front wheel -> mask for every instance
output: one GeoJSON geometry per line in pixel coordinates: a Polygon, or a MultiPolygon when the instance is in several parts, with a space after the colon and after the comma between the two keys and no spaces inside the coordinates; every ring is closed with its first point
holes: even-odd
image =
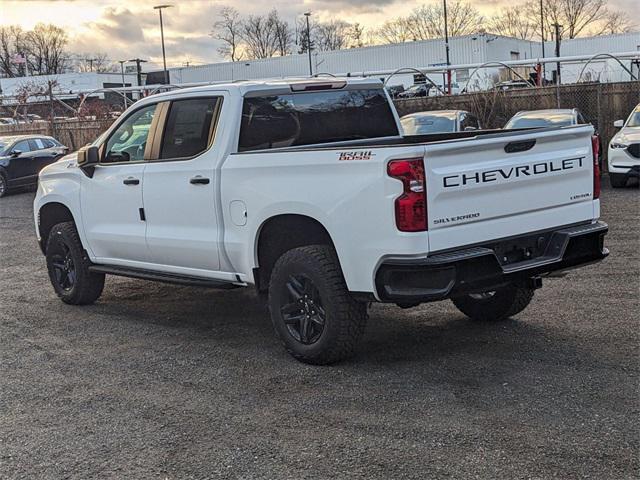
{"type": "Polygon", "coordinates": [[[460,311],[473,320],[480,321],[497,321],[506,319],[521,312],[528,306],[532,299],[534,294],[534,290],[513,285],[508,285],[495,290],[479,293],[468,294],[458,297],[452,298],[452,302],[460,311]]]}
{"type": "Polygon", "coordinates": [[[51,230],[46,242],[46,258],[49,277],[56,293],[64,303],[76,305],[90,304],[99,298],[103,290],[106,275],[89,271],[90,262],[83,248],[75,226],[73,222],[64,222],[55,225],[51,230]]]}
{"type": "Polygon", "coordinates": [[[7,180],[4,174],[0,172],[0,198],[6,195],[8,189],[8,185],[7,180]]]}
{"type": "Polygon", "coordinates": [[[281,256],[277,261],[271,276],[269,287],[269,307],[275,331],[289,353],[302,362],[319,365],[334,363],[351,356],[364,331],[367,319],[366,304],[353,299],[347,289],[336,255],[331,247],[322,245],[315,245],[292,249],[281,256]]]}

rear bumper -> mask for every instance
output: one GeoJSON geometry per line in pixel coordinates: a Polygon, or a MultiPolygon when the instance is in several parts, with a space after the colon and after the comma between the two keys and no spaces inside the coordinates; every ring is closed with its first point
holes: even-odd
{"type": "Polygon", "coordinates": [[[609,227],[603,222],[589,224],[574,226],[501,240],[485,245],[433,255],[425,258],[387,258],[379,267],[376,273],[376,290],[381,301],[408,305],[444,299],[477,291],[483,291],[509,283],[516,283],[533,286],[537,285],[536,278],[555,271],[566,270],[602,260],[610,253],[604,246],[604,239],[609,227]]]}

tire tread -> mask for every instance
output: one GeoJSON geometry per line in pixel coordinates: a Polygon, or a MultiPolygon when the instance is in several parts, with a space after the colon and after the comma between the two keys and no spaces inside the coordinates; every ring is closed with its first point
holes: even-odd
{"type": "MultiPolygon", "coordinates": [[[[101,296],[104,286],[106,275],[89,271],[89,267],[91,263],[86,252],[83,247],[76,228],[74,222],[70,221],[54,225],[49,234],[46,251],[48,251],[50,245],[54,240],[54,235],[58,232],[68,239],[68,244],[73,256],[77,274],[76,283],[72,291],[68,294],[60,291],[54,287],[57,295],[64,303],[75,305],[86,305],[94,303],[101,296]]],[[[53,278],[51,270],[48,271],[53,284],[53,278]]]]}
{"type": "MultiPolygon", "coordinates": [[[[289,250],[278,259],[271,275],[271,279],[277,278],[281,270],[293,262],[309,263],[312,268],[316,268],[325,280],[330,290],[329,294],[333,309],[336,313],[333,322],[337,320],[339,331],[334,342],[320,354],[311,356],[299,353],[292,349],[282,337],[277,328],[275,330],[288,353],[300,361],[318,365],[330,364],[350,357],[364,332],[368,318],[366,304],[357,301],[349,294],[335,251],[328,245],[310,245],[289,250]]],[[[276,321],[273,310],[271,315],[274,322],[276,321]]],[[[270,287],[270,310],[272,304],[270,287]]]]}

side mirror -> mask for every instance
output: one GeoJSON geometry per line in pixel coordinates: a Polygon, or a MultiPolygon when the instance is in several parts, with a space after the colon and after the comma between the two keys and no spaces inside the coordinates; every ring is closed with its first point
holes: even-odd
{"type": "Polygon", "coordinates": [[[77,164],[84,172],[87,176],[92,177],[95,167],[99,162],[99,152],[98,147],[90,145],[78,149],[77,158],[77,164]]]}
{"type": "Polygon", "coordinates": [[[20,150],[15,149],[11,151],[11,156],[12,158],[16,158],[22,155],[23,152],[20,150]]]}
{"type": "Polygon", "coordinates": [[[624,120],[616,120],[615,122],[614,120],[613,126],[616,128],[622,128],[624,125],[624,120]]]}

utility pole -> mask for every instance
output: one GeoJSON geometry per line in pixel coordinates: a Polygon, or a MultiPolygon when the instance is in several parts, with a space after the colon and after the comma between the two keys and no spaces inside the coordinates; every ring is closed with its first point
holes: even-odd
{"type": "Polygon", "coordinates": [[[311,52],[311,48],[310,25],[310,20],[311,12],[307,12],[303,14],[306,18],[306,24],[307,30],[306,34],[307,38],[307,49],[308,53],[309,71],[309,75],[313,77],[312,61],[311,52]]]}
{"type": "Polygon", "coordinates": [[[142,86],[142,76],[141,63],[145,63],[148,61],[139,58],[136,58],[128,60],[128,62],[135,62],[136,64],[137,82],[138,86],[142,86]]]}
{"type": "Polygon", "coordinates": [[[125,60],[121,60],[117,62],[120,63],[121,67],[122,89],[123,88],[122,94],[123,96],[123,113],[127,108],[127,101],[126,92],[124,89],[126,88],[124,72],[124,63],[126,63],[126,61],[125,60]]]}
{"type": "MultiPolygon", "coordinates": [[[[555,55],[558,59],[560,56],[560,44],[561,42],[560,33],[563,26],[557,23],[554,23],[553,26],[555,30],[555,55]]],[[[556,65],[557,79],[557,83],[560,84],[561,82],[561,66],[559,61],[556,65]]]]}
{"type": "Polygon", "coordinates": [[[166,58],[164,38],[163,27],[163,18],[162,11],[163,9],[172,7],[174,5],[167,4],[159,5],[152,7],[157,10],[158,10],[159,14],[160,25],[161,35],[162,53],[163,59],[163,67],[165,84],[170,84],[169,76],[166,65],[166,58]]]}
{"type": "MultiPolygon", "coordinates": [[[[561,108],[560,88],[561,84],[561,65],[559,61],[556,64],[556,98],[557,108],[561,108]]],[[[562,26],[556,22],[553,26],[555,30],[555,43],[556,41],[555,50],[555,54],[556,58],[560,58],[560,33],[562,26]]]]}
{"type": "Polygon", "coordinates": [[[444,24],[445,44],[446,54],[447,76],[447,94],[451,95],[451,71],[448,67],[450,66],[450,56],[449,45],[448,28],[447,5],[446,0],[443,0],[444,14],[444,24]]]}
{"type": "Polygon", "coordinates": [[[50,118],[50,124],[51,136],[56,137],[56,132],[54,116],[54,106],[53,85],[53,81],[48,79],[48,94],[49,98],[50,118]]]}
{"type": "MultiPolygon", "coordinates": [[[[543,1],[545,0],[540,0],[540,6],[541,34],[541,38],[542,58],[545,59],[545,47],[544,24],[544,10],[543,1]]],[[[543,60],[542,65],[542,81],[538,85],[544,86],[545,69],[545,63],[543,60]]]]}

